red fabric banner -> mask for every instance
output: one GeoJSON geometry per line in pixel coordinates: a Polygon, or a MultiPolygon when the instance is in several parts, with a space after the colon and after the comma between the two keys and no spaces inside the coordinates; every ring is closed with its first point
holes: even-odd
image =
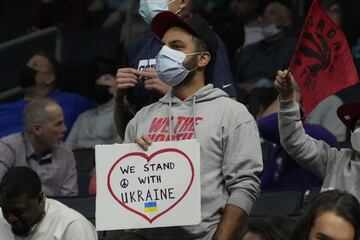
{"type": "Polygon", "coordinates": [[[300,88],[305,111],[304,118],[315,108],[317,104],[325,98],[343,89],[355,84],[359,81],[358,75],[346,38],[341,30],[326,14],[321,8],[317,0],[314,0],[306,19],[293,56],[289,67],[300,88]]]}

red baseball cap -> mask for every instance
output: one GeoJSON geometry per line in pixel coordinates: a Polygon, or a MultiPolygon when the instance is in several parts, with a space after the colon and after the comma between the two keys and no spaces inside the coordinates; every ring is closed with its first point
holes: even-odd
{"type": "Polygon", "coordinates": [[[360,119],[360,102],[349,102],[351,103],[346,103],[340,106],[337,110],[337,114],[340,120],[352,131],[354,131],[355,126],[358,119],[360,119]]]}

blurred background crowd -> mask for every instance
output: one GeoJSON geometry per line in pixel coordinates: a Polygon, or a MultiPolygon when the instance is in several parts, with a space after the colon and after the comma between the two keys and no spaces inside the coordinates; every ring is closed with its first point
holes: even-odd
{"type": "MultiPolygon", "coordinates": [[[[78,195],[85,196],[95,194],[93,171],[94,167],[94,145],[99,144],[121,143],[123,135],[116,130],[114,119],[114,98],[116,91],[116,72],[118,68],[125,67],[128,61],[129,47],[137,39],[151,35],[151,28],[138,13],[139,0],[34,0],[30,1],[10,0],[0,0],[0,138],[23,131],[27,126],[23,124],[22,112],[27,100],[40,96],[49,96],[58,102],[64,113],[64,125],[56,137],[62,138],[75,153],[78,190],[54,193],[54,195],[78,195]]],[[[300,214],[314,192],[318,192],[323,182],[319,178],[293,161],[280,144],[277,124],[278,94],[273,84],[277,71],[288,67],[312,0],[192,0],[191,5],[192,11],[197,13],[207,20],[225,45],[228,63],[235,90],[230,96],[246,105],[253,116],[257,120],[262,142],[264,169],[261,179],[264,198],[253,211],[255,216],[277,213],[287,217],[300,214]],[[269,201],[279,206],[271,210],[265,206],[269,201]]],[[[350,132],[336,116],[336,109],[344,103],[360,99],[360,88],[358,84],[323,100],[304,122],[305,132],[314,138],[322,140],[335,148],[350,147],[350,132]]],[[[345,35],[358,71],[360,71],[360,0],[324,0],[321,5],[330,18],[341,28],[345,35]]],[[[247,231],[262,234],[263,227],[270,231],[274,224],[287,222],[288,226],[284,226],[284,231],[295,226],[289,219],[254,219],[249,222],[247,231]]],[[[124,106],[132,115],[137,109],[124,98],[124,106]]],[[[289,239],[279,236],[275,238],[260,238],[263,239],[289,239]]]]}

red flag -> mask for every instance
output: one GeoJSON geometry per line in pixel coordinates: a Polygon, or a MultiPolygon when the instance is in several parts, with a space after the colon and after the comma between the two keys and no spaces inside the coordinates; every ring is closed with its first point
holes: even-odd
{"type": "Polygon", "coordinates": [[[317,0],[314,0],[306,19],[292,59],[289,67],[300,88],[304,105],[305,113],[305,118],[315,108],[317,104],[325,98],[337,92],[354,84],[358,83],[359,79],[346,38],[341,30],[324,12],[321,8],[317,0]]]}

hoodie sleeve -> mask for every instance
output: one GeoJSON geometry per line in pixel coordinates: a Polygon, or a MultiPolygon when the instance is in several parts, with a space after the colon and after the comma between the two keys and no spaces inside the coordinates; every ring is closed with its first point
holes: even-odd
{"type": "Polygon", "coordinates": [[[280,101],[279,112],[279,131],[281,144],[288,154],[301,165],[323,179],[325,176],[326,169],[329,162],[336,161],[338,153],[339,153],[337,149],[331,147],[325,142],[316,140],[305,133],[300,117],[299,106],[294,100],[290,100],[286,101],[280,101]]]}
{"type": "Polygon", "coordinates": [[[224,135],[224,155],[222,167],[226,188],[230,195],[227,204],[231,204],[239,207],[246,211],[249,214],[253,205],[258,197],[260,190],[260,183],[259,176],[262,170],[262,155],[258,130],[255,122],[253,119],[237,125],[237,126],[224,135]]]}

